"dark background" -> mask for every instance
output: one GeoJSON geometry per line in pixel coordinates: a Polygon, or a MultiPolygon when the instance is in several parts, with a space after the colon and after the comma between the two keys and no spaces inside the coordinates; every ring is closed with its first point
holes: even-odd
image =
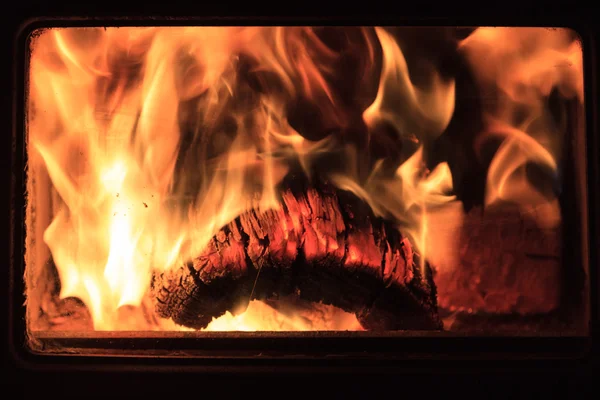
{"type": "MultiPolygon", "coordinates": [[[[595,118],[588,118],[590,217],[593,305],[592,350],[586,357],[575,359],[562,359],[557,356],[542,361],[497,359],[476,362],[466,359],[442,360],[424,355],[421,359],[383,362],[379,364],[331,360],[319,363],[282,363],[259,368],[244,368],[245,362],[235,364],[213,361],[213,367],[191,371],[184,365],[173,363],[161,372],[156,372],[131,360],[105,360],[88,368],[65,371],[60,364],[78,366],[82,363],[75,358],[45,361],[42,368],[21,362],[20,343],[22,332],[12,330],[14,314],[20,305],[11,300],[22,299],[11,291],[19,277],[12,275],[11,245],[19,244],[12,241],[11,233],[20,230],[11,220],[14,205],[12,195],[21,196],[20,188],[13,194],[3,189],[1,213],[3,238],[0,289],[3,328],[1,337],[3,361],[0,382],[11,386],[9,398],[75,397],[163,397],[177,398],[190,396],[251,397],[306,397],[388,396],[403,397],[462,396],[473,393],[482,399],[498,395],[511,398],[547,395],[584,397],[594,385],[591,368],[597,365],[598,300],[597,249],[599,244],[597,211],[599,179],[597,143],[599,139],[595,118]]],[[[266,20],[276,24],[292,23],[394,25],[405,23],[443,25],[521,25],[570,26],[591,39],[584,47],[584,57],[597,56],[599,49],[596,11],[584,2],[519,2],[510,0],[497,3],[486,1],[480,4],[452,1],[376,2],[330,4],[302,2],[287,2],[273,5],[258,3],[194,2],[179,4],[170,0],[161,4],[93,2],[16,2],[3,6],[0,26],[3,104],[0,110],[5,121],[2,132],[0,166],[3,187],[7,188],[23,166],[15,156],[11,135],[13,124],[13,94],[16,89],[13,77],[14,45],[19,26],[29,18],[39,16],[90,16],[102,18],[114,15],[138,16],[224,17],[238,15],[260,24],[266,20]]],[[[586,75],[586,98],[588,110],[598,103],[597,76],[586,75]]],[[[587,64],[586,73],[598,73],[597,64],[587,64]]]]}

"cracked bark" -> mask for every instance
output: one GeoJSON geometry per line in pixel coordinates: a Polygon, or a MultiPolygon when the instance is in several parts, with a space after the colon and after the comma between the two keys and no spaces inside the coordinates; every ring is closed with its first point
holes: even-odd
{"type": "Polygon", "coordinates": [[[244,311],[251,299],[271,300],[292,294],[303,300],[330,304],[356,314],[363,327],[370,330],[441,329],[441,324],[437,312],[436,291],[429,266],[425,264],[423,269],[409,241],[389,222],[374,216],[367,204],[348,192],[340,191],[324,183],[312,186],[296,183],[282,192],[280,209],[262,212],[252,211],[245,213],[220,230],[212,239],[203,253],[186,265],[154,275],[152,288],[156,299],[156,311],[161,317],[168,318],[181,325],[198,329],[206,327],[211,320],[229,311],[235,314],[244,311]]]}

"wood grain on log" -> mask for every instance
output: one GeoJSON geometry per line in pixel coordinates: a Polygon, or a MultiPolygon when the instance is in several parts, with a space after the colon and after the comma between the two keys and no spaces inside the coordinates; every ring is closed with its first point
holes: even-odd
{"type": "Polygon", "coordinates": [[[171,318],[178,324],[198,329],[205,327],[212,319],[229,311],[235,314],[244,311],[251,299],[270,300],[283,296],[296,295],[303,300],[333,305],[349,312],[354,312],[365,329],[378,330],[423,329],[441,329],[441,324],[437,312],[435,288],[428,265],[423,272],[409,241],[387,222],[374,216],[368,206],[351,193],[336,190],[327,184],[301,187],[297,184],[282,191],[280,209],[262,212],[249,211],[227,225],[214,236],[203,253],[187,265],[154,275],[152,288],[157,300],[156,309],[160,317],[171,318]]]}

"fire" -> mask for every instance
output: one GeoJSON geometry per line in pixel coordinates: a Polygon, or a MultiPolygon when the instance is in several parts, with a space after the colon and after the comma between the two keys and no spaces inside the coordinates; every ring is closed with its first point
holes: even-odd
{"type": "MultiPolygon", "coordinates": [[[[165,270],[195,258],[219,229],[249,209],[279,208],[278,185],[297,161],[309,175],[312,167],[329,155],[343,153],[345,164],[322,173],[341,189],[350,190],[367,202],[376,214],[397,221],[423,257],[439,269],[454,256],[452,227],[461,226],[462,204],[453,191],[453,174],[445,161],[428,170],[425,148],[446,130],[454,114],[456,84],[431,68],[427,84],[414,84],[403,52],[390,30],[360,28],[366,43],[361,85],[367,83],[374,71],[376,49],[381,49],[382,63],[374,100],[360,110],[369,142],[382,125],[392,126],[400,148],[410,142],[417,150],[391,167],[382,159],[370,160],[368,174],[361,173],[368,151],[354,144],[342,144],[333,133],[310,141],[289,122],[290,105],[300,98],[314,102],[322,112],[325,127],[346,128],[354,123],[341,106],[345,100],[334,90],[335,64],[342,52],[320,39],[318,27],[191,27],[133,28],[71,28],[46,30],[36,33],[31,46],[28,128],[29,157],[41,156],[61,201],[44,236],[58,270],[62,297],[79,297],[91,311],[95,330],[140,329],[118,317],[124,306],[142,310],[153,270],[165,270]]],[[[547,112],[546,99],[555,87],[562,95],[583,101],[582,59],[580,46],[565,30],[480,28],[457,46],[470,61],[482,89],[495,88],[499,101],[486,111],[488,124],[480,142],[493,135],[505,138],[490,165],[486,193],[486,205],[502,201],[518,202],[523,208],[543,210],[543,223],[555,224],[560,218],[558,201],[530,184],[525,166],[536,162],[558,176],[560,139],[547,112]]],[[[212,322],[206,330],[256,330],[361,329],[355,319],[344,317],[328,324],[323,317],[320,323],[254,301],[245,313],[235,316],[229,314],[212,322]]]]}
{"type": "Polygon", "coordinates": [[[412,83],[404,55],[392,35],[381,28],[375,29],[383,51],[383,65],[378,93],[376,99],[363,113],[363,118],[368,126],[372,127],[383,121],[390,123],[399,135],[416,135],[418,139],[436,138],[444,131],[450,121],[454,110],[455,93],[455,80],[444,82],[437,71],[431,70],[430,87],[424,88],[418,88],[412,83]]]}
{"type": "MultiPolygon", "coordinates": [[[[330,177],[339,187],[352,191],[367,201],[378,215],[385,216],[389,215],[403,224],[403,232],[411,237],[411,241],[422,254],[421,261],[429,260],[438,266],[446,263],[454,257],[451,235],[440,236],[439,232],[447,231],[452,226],[458,226],[462,218],[462,205],[452,193],[452,176],[447,163],[440,163],[431,173],[426,169],[422,143],[417,151],[401,164],[392,176],[384,170],[381,163],[377,163],[367,179],[362,182],[351,170],[342,175],[334,174],[330,177]],[[441,215],[445,216],[441,231],[436,223],[441,215]],[[437,243],[435,248],[428,248],[427,242],[437,243]]],[[[451,80],[444,82],[436,70],[431,70],[429,87],[419,88],[412,83],[404,55],[391,34],[380,28],[375,28],[383,51],[383,65],[376,100],[363,112],[363,120],[372,129],[383,122],[393,126],[401,139],[420,143],[434,139],[443,133],[449,123],[454,110],[455,82],[451,80]]],[[[350,166],[357,163],[356,159],[350,166]]]]}
{"type": "Polygon", "coordinates": [[[90,308],[96,330],[122,329],[117,310],[124,306],[140,306],[149,286],[152,269],[166,269],[197,256],[216,231],[246,210],[279,207],[275,186],[286,175],[291,155],[305,164],[310,156],[327,145],[327,141],[307,141],[287,123],[285,105],[298,94],[333,101],[321,67],[315,63],[314,55],[330,59],[336,54],[320,43],[311,28],[118,28],[52,29],[37,34],[32,43],[30,86],[29,133],[30,148],[42,156],[55,189],[63,203],[44,235],[61,278],[61,297],[78,297],[90,308]],[[259,81],[265,92],[252,90],[240,77],[243,73],[274,74],[278,82],[259,81]],[[313,55],[302,51],[307,42],[317,44],[313,55]]]}
{"type": "Polygon", "coordinates": [[[204,330],[209,331],[323,331],[333,330],[335,331],[344,330],[359,331],[363,329],[354,314],[348,313],[331,306],[316,303],[307,309],[301,309],[288,305],[281,310],[276,309],[262,302],[252,300],[244,313],[234,315],[229,312],[222,316],[213,320],[204,330]]]}
{"type": "Polygon", "coordinates": [[[524,212],[534,214],[539,225],[548,228],[556,226],[560,223],[560,209],[556,191],[543,188],[560,186],[560,171],[558,162],[565,131],[552,116],[549,106],[549,97],[554,89],[566,100],[574,99],[583,104],[583,62],[581,46],[573,32],[566,29],[529,28],[525,29],[499,28],[479,28],[460,43],[459,47],[476,68],[473,68],[482,90],[496,95],[497,102],[485,110],[487,123],[486,130],[476,144],[480,148],[490,139],[500,137],[502,141],[489,167],[486,191],[486,205],[490,206],[505,202],[517,203],[524,212]],[[549,170],[549,177],[533,181],[527,173],[529,164],[549,170]]]}

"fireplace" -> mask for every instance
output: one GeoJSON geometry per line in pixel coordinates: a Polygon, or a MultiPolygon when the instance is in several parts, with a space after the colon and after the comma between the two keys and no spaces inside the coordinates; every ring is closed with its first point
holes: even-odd
{"type": "Polygon", "coordinates": [[[16,232],[13,272],[16,323],[29,359],[70,355],[206,360],[210,358],[293,359],[354,358],[368,353],[381,361],[434,353],[473,354],[499,351],[485,339],[516,344],[513,349],[574,352],[589,338],[593,266],[589,262],[589,117],[586,38],[573,29],[539,27],[346,25],[326,26],[181,23],[130,23],[104,27],[89,21],[37,21],[23,34],[22,129],[15,138],[23,150],[23,214],[16,232]]]}

